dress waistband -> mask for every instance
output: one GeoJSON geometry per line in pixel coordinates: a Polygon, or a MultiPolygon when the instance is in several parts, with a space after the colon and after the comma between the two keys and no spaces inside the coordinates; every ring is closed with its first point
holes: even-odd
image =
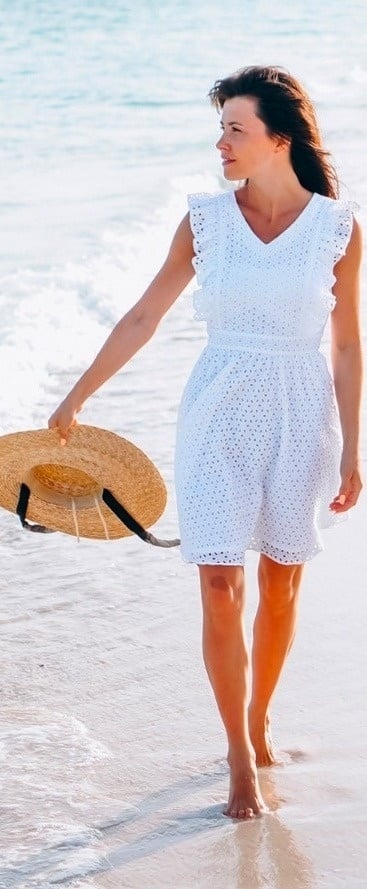
{"type": "Polygon", "coordinates": [[[265,354],[296,354],[313,353],[318,352],[318,343],[305,340],[301,338],[294,337],[268,336],[248,336],[231,332],[223,331],[219,333],[210,333],[208,337],[208,346],[218,349],[224,349],[265,354]]]}

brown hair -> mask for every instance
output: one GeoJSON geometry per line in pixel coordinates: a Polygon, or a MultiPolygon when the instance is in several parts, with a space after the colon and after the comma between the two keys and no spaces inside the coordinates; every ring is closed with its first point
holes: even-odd
{"type": "Polygon", "coordinates": [[[264,122],[270,135],[276,135],[284,138],[290,142],[290,158],[292,166],[302,186],[308,190],[334,198],[338,198],[339,188],[337,175],[329,160],[330,153],[323,149],[318,124],[311,100],[299,82],[284,69],[276,67],[253,66],[244,68],[223,79],[217,80],[208,95],[216,108],[221,109],[228,98],[250,96],[257,100],[259,118],[264,122]]]}

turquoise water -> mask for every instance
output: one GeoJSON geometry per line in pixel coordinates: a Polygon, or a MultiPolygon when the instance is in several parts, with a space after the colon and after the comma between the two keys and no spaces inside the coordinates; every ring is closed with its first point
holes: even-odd
{"type": "MultiPolygon", "coordinates": [[[[223,738],[200,661],[200,619],[195,570],[183,567],[178,552],[151,553],[139,542],[100,544],[53,535],[43,541],[23,533],[13,516],[2,512],[0,533],[1,575],[1,854],[0,887],[45,889],[60,884],[76,887],[215,889],[357,889],[365,885],[365,733],[362,716],[366,696],[362,630],[364,618],[362,512],[334,536],[327,553],[314,562],[306,579],[303,634],[277,703],[279,742],[291,751],[291,768],[261,779],[275,814],[248,834],[219,816],[226,789],[223,738]],[[341,650],[348,652],[345,670],[336,676],[341,650]],[[319,591],[333,592],[333,622],[329,616],[330,599],[319,597],[319,591]],[[322,604],[314,613],[315,589],[322,604]],[[316,656],[313,643],[323,629],[316,656]]],[[[93,355],[113,324],[141,293],[163,259],[175,227],[186,210],[187,191],[219,189],[223,184],[214,146],[219,124],[206,96],[214,80],[245,64],[281,63],[303,80],[316,104],[325,139],[342,177],[342,191],[360,204],[360,219],[366,227],[367,182],[363,174],[367,129],[366,115],[365,2],[277,2],[144,2],[15,0],[0,3],[0,47],[2,244],[0,274],[0,431],[44,426],[54,406],[93,355]]],[[[174,306],[153,341],[87,405],[82,419],[128,436],[153,457],[166,480],[170,500],[159,530],[167,537],[177,532],[172,476],[176,408],[185,379],[203,343],[202,324],[192,321],[189,293],[174,306]]],[[[249,617],[254,609],[255,564],[249,560],[249,617]]],[[[363,454],[367,455],[366,423],[364,419],[363,454]]]]}
{"type": "Polygon", "coordinates": [[[192,175],[219,174],[213,145],[217,132],[216,114],[209,107],[206,94],[216,78],[245,64],[268,62],[285,65],[302,78],[317,103],[327,140],[349,187],[360,197],[358,148],[365,138],[365,94],[367,75],[365,56],[365,3],[309,2],[278,3],[250,0],[229,3],[161,2],[50,2],[1,2],[1,92],[3,103],[1,140],[2,194],[4,210],[3,258],[10,267],[36,265],[81,256],[84,250],[95,249],[107,228],[123,233],[133,221],[147,221],[158,204],[165,206],[178,181],[192,175]]]}
{"type": "Polygon", "coordinates": [[[366,219],[367,184],[361,173],[366,141],[366,67],[364,32],[365,2],[352,3],[280,2],[276,6],[267,0],[210,4],[145,2],[129,3],[14,1],[0,3],[1,117],[2,258],[0,276],[3,323],[0,332],[0,369],[11,370],[16,398],[5,391],[0,408],[0,429],[14,428],[14,423],[41,423],[48,404],[49,374],[53,376],[52,399],[58,378],[69,366],[81,368],[118,317],[141,293],[163,259],[174,230],[185,211],[187,191],[218,189],[223,184],[214,144],[218,135],[218,119],[206,96],[215,79],[244,64],[272,62],[286,66],[303,80],[316,104],[324,136],[340,173],[343,192],[360,203],[362,222],[366,219]]]}

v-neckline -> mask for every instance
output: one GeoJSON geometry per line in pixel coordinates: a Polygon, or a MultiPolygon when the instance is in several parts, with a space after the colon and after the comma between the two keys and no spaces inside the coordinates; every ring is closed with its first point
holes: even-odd
{"type": "Polygon", "coordinates": [[[282,231],[268,242],[263,241],[253,230],[242,212],[237,200],[235,191],[233,190],[229,192],[236,211],[245,228],[256,242],[262,247],[265,248],[270,247],[278,242],[282,239],[296,227],[301,220],[303,220],[309,209],[314,204],[317,193],[314,192],[305,206],[298,215],[295,220],[282,231]]]}

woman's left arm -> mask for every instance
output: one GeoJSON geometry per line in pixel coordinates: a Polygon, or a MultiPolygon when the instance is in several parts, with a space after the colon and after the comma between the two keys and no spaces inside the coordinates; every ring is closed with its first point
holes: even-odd
{"type": "Polygon", "coordinates": [[[332,352],[332,363],[335,389],[339,412],[343,439],[343,447],[340,471],[341,475],[341,483],[339,491],[330,506],[331,510],[336,513],[345,512],[356,504],[362,487],[359,450],[360,419],[363,369],[359,309],[360,272],[362,253],[362,234],[360,224],[354,219],[351,237],[345,254],[336,265],[334,269],[336,280],[333,290],[336,297],[336,304],[331,316],[332,352]]]}

